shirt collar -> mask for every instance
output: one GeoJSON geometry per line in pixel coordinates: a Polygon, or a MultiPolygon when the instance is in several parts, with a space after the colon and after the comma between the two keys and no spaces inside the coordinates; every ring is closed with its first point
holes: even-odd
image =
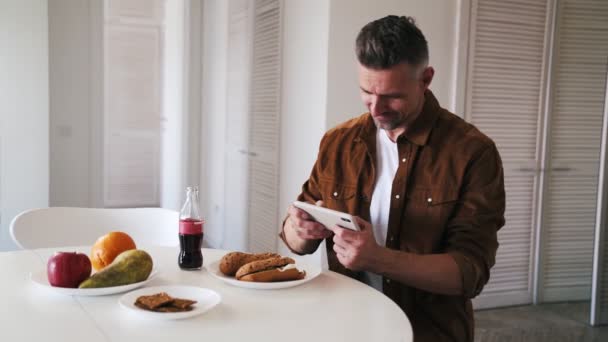
{"type": "Polygon", "coordinates": [[[440,106],[437,100],[431,91],[427,90],[425,93],[425,100],[422,111],[410,126],[406,130],[402,136],[417,145],[422,146],[426,145],[428,142],[430,134],[439,115],[440,106]]]}
{"type": "MultiPolygon", "coordinates": [[[[427,90],[424,95],[425,96],[425,100],[422,111],[414,121],[398,139],[398,141],[404,138],[419,146],[423,146],[427,144],[432,130],[439,115],[440,106],[437,100],[431,91],[427,90]]],[[[372,115],[368,113],[365,118],[365,122],[361,131],[360,138],[370,146],[375,146],[376,132],[376,127],[373,121],[372,115]]]]}

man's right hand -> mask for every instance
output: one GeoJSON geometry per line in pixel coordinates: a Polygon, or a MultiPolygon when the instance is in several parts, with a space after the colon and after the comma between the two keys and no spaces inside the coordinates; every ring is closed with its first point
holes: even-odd
{"type": "MultiPolygon", "coordinates": [[[[291,205],[288,210],[288,217],[284,224],[285,236],[290,247],[302,253],[309,253],[311,248],[317,249],[318,241],[332,236],[333,232],[325,228],[325,226],[315,221],[309,214],[302,210],[291,205]]],[[[317,201],[316,206],[322,206],[322,201],[317,201]]]]}

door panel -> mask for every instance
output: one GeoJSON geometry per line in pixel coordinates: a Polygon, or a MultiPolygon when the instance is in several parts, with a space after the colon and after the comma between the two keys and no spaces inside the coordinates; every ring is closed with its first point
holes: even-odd
{"type": "Polygon", "coordinates": [[[506,224],[498,233],[499,247],[489,283],[474,301],[475,308],[532,303],[536,223],[536,194],[539,186],[541,163],[540,147],[542,128],[542,104],[549,12],[546,0],[538,0],[522,2],[508,2],[496,0],[478,0],[472,2],[469,66],[465,118],[494,140],[502,157],[505,174],[506,200],[506,224]]]}
{"type": "Polygon", "coordinates": [[[542,248],[539,278],[539,300],[543,302],[553,301],[586,300],[590,298],[599,162],[606,67],[608,56],[608,2],[600,0],[564,0],[559,2],[555,39],[553,77],[548,145],[547,177],[541,240],[542,248]]]}

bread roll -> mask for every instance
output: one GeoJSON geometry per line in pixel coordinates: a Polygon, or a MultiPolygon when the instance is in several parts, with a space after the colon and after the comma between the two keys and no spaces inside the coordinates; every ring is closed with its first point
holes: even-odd
{"type": "Polygon", "coordinates": [[[246,264],[254,261],[267,259],[272,258],[280,258],[280,255],[273,253],[266,253],[252,254],[240,252],[232,252],[225,255],[221,260],[219,266],[220,271],[224,274],[228,276],[234,276],[239,268],[246,264]]]}
{"type": "Polygon", "coordinates": [[[279,269],[273,269],[265,271],[258,272],[245,275],[238,279],[242,281],[259,282],[271,282],[290,281],[303,279],[307,273],[304,271],[300,271],[294,268],[282,271],[279,269]]]}
{"type": "Polygon", "coordinates": [[[291,268],[284,270],[280,269],[286,266],[295,263],[294,259],[287,257],[281,257],[279,258],[272,258],[251,262],[244,265],[236,272],[236,278],[243,281],[266,282],[285,281],[302,279],[305,275],[305,272],[301,272],[296,268],[291,268]]]}

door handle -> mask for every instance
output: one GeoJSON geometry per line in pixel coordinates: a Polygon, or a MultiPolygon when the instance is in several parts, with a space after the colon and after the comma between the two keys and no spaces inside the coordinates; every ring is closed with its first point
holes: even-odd
{"type": "Polygon", "coordinates": [[[521,167],[515,170],[523,172],[536,172],[541,171],[541,169],[530,167],[521,167]]]}
{"type": "MultiPolygon", "coordinates": [[[[521,167],[515,170],[522,172],[541,172],[545,170],[542,168],[525,167],[521,167]]],[[[561,172],[566,172],[574,170],[573,168],[569,167],[553,167],[555,168],[550,168],[550,171],[561,172]]]]}
{"type": "Polygon", "coordinates": [[[254,157],[255,156],[257,156],[257,153],[242,149],[239,149],[238,152],[242,154],[246,154],[246,155],[254,157]]]}

